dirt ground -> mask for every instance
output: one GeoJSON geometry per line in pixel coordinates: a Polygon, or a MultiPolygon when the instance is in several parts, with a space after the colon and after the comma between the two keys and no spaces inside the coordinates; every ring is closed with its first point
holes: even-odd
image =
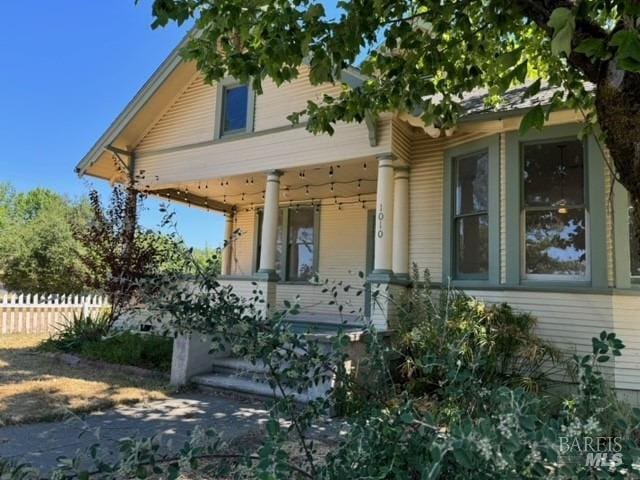
{"type": "Polygon", "coordinates": [[[17,334],[19,335],[0,335],[0,426],[53,420],[62,418],[69,412],[82,413],[105,409],[122,404],[132,404],[143,401],[167,399],[168,388],[166,380],[160,377],[143,377],[104,368],[98,368],[83,364],[71,365],[53,355],[37,351],[35,347],[46,337],[40,335],[17,334]]]}

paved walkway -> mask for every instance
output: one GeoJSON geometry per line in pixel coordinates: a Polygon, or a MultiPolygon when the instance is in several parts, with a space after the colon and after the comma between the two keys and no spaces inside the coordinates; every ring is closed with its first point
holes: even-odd
{"type": "Polygon", "coordinates": [[[95,429],[99,428],[100,444],[110,449],[116,446],[117,440],[126,437],[147,437],[162,432],[164,443],[169,442],[179,448],[196,424],[204,428],[215,428],[227,442],[239,438],[261,428],[268,416],[263,404],[256,400],[242,399],[205,393],[192,393],[166,400],[131,406],[124,406],[104,412],[91,414],[81,419],[77,418],[62,422],[44,423],[0,428],[0,458],[9,459],[29,463],[44,472],[54,467],[58,456],[73,456],[75,452],[96,443],[95,429]]]}

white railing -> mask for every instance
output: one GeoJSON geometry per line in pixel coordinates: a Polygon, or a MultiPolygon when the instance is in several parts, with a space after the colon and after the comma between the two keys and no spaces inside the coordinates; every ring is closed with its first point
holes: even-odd
{"type": "Polygon", "coordinates": [[[46,295],[0,294],[0,334],[19,333],[53,333],[60,325],[65,323],[67,319],[71,319],[74,313],[78,314],[82,312],[86,315],[96,312],[108,306],[106,297],[94,295],[83,296],[75,295],[46,295]]]}

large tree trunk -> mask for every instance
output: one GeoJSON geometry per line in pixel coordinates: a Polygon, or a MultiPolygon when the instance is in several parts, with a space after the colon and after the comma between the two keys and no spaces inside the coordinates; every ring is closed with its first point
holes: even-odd
{"type": "Polygon", "coordinates": [[[633,217],[635,228],[632,234],[640,241],[640,75],[622,71],[616,68],[615,63],[611,62],[608,66],[607,73],[597,86],[596,95],[596,108],[600,127],[604,135],[605,141],[615,167],[619,181],[629,192],[631,206],[633,207],[633,217]]]}

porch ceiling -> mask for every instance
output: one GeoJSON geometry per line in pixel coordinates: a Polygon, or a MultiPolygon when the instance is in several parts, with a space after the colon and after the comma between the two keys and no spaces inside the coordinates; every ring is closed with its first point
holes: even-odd
{"type": "MultiPolygon", "coordinates": [[[[365,158],[338,163],[317,165],[306,167],[284,169],[280,186],[280,201],[296,203],[317,201],[325,199],[342,199],[368,195],[376,193],[377,171],[377,164],[374,157],[365,158]]],[[[263,203],[263,194],[265,189],[266,173],[262,172],[237,176],[211,179],[186,183],[149,187],[149,193],[183,203],[219,211],[227,211],[235,207],[258,206],[263,203]]]]}

